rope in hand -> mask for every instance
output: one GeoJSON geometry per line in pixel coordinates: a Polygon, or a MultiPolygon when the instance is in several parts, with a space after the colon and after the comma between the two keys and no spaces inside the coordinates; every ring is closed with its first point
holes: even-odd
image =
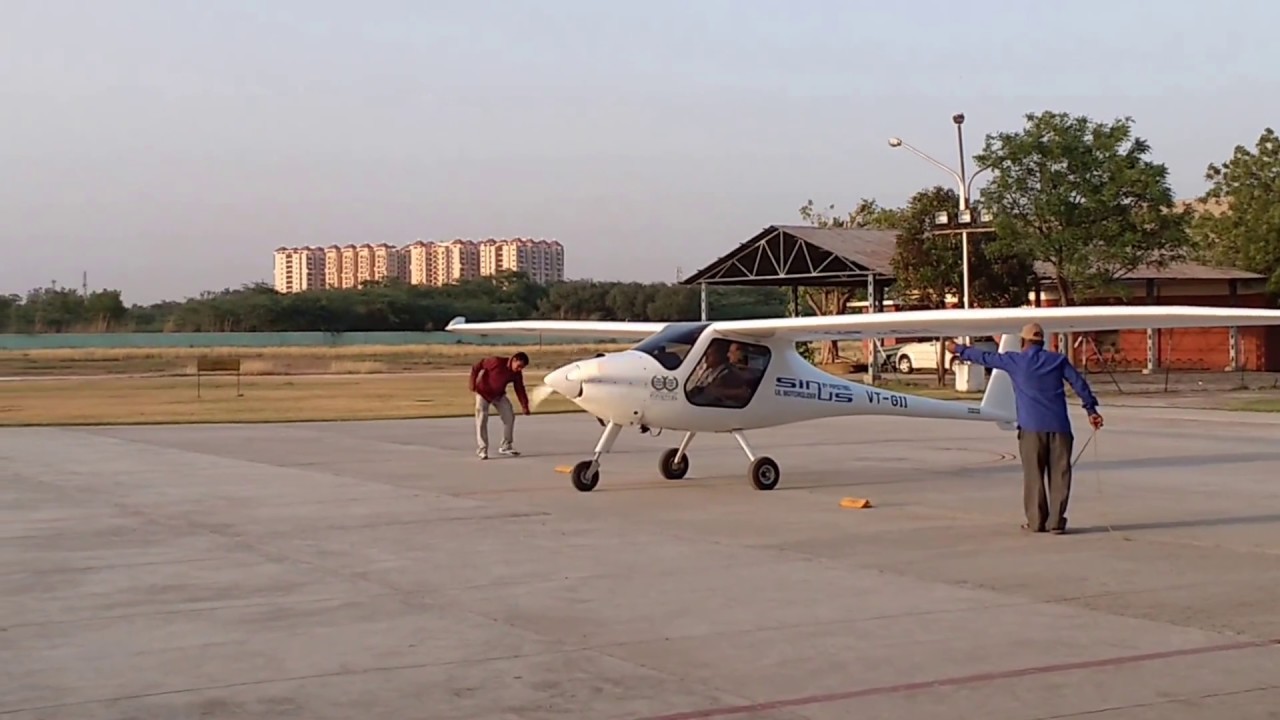
{"type": "MultiPolygon", "coordinates": [[[[1095,465],[1095,482],[1101,502],[1100,514],[1102,515],[1103,523],[1110,533],[1116,532],[1109,520],[1102,488],[1100,467],[1098,467],[1098,445],[1094,445],[1093,461],[1095,465]]],[[[1093,428],[1091,434],[1075,457],[1071,464],[1073,472],[1080,459],[1089,445],[1093,443],[1098,433],[1098,428],[1093,428]]]]}

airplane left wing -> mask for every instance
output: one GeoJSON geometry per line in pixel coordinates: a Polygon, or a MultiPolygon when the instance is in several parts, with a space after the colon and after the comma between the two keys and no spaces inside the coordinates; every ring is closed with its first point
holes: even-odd
{"type": "Polygon", "coordinates": [[[1017,333],[1024,324],[1039,322],[1046,333],[1099,331],[1127,329],[1280,325],[1280,310],[1222,307],[1142,305],[1125,306],[1093,306],[957,309],[848,314],[828,316],[720,321],[713,324],[715,331],[737,335],[764,338],[782,336],[798,342],[886,337],[938,337],[993,336],[1005,333],[1017,333]]]}
{"type": "Polygon", "coordinates": [[[666,328],[667,323],[657,322],[585,321],[573,320],[527,320],[468,323],[464,317],[455,317],[445,329],[447,332],[483,336],[534,336],[577,337],[601,339],[643,339],[666,328]]]}

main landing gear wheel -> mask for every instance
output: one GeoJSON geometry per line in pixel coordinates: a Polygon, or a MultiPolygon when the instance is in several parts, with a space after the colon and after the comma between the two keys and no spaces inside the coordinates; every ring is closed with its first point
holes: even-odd
{"type": "Polygon", "coordinates": [[[582,460],[573,467],[571,474],[571,478],[574,488],[582,492],[588,492],[594,489],[598,485],[600,477],[598,467],[593,469],[594,460],[582,460]]]}
{"type": "Polygon", "coordinates": [[[690,464],[688,453],[684,454],[679,463],[676,463],[675,458],[679,452],[679,448],[669,448],[663,452],[660,458],[659,467],[661,474],[665,479],[674,480],[684,479],[689,469],[690,464]]]}
{"type": "Polygon", "coordinates": [[[780,479],[780,470],[778,465],[773,459],[766,456],[761,456],[751,463],[749,474],[754,487],[759,490],[771,490],[776,487],[780,479]]]}

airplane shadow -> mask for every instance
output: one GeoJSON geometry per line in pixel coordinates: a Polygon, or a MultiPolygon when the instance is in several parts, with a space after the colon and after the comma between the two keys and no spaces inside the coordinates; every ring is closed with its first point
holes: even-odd
{"type": "Polygon", "coordinates": [[[1280,514],[1257,515],[1166,521],[1114,524],[1109,526],[1097,526],[1069,527],[1068,532],[1072,534],[1086,534],[1150,530],[1161,530],[1187,528],[1225,527],[1251,525],[1264,525],[1280,523],[1280,514]]]}

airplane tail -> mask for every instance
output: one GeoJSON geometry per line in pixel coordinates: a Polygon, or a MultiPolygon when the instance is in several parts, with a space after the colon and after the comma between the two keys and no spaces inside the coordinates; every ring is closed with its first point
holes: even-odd
{"type": "MultiPolygon", "coordinates": [[[[1016,402],[1011,378],[1005,370],[994,369],[981,402],[982,415],[998,418],[997,423],[1002,430],[1016,430],[1016,402]]],[[[1019,350],[1020,340],[1017,334],[1007,333],[1000,338],[999,352],[1015,352],[1019,350]]]]}

